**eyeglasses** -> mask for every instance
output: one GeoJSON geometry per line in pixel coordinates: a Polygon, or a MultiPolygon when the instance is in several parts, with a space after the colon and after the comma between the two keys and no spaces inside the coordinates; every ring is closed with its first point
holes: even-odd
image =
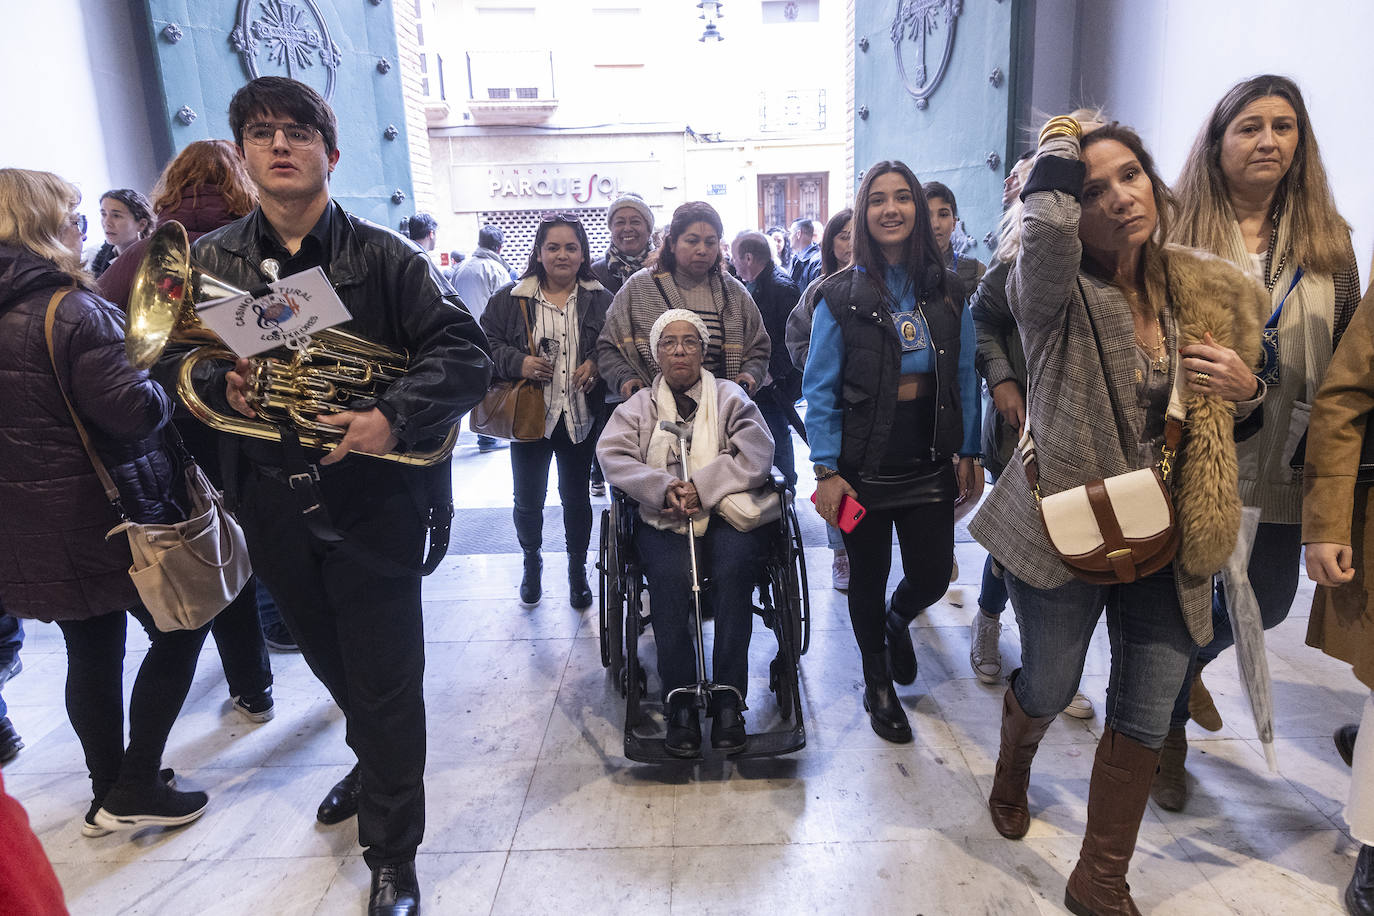
{"type": "Polygon", "coordinates": [[[79,231],[83,235],[87,234],[88,222],[87,217],[83,214],[70,214],[67,220],[68,224],[79,231]]]}
{"type": "Polygon", "coordinates": [[[278,130],[284,134],[289,146],[300,149],[311,147],[320,135],[319,131],[313,126],[294,123],[275,124],[266,122],[257,122],[244,126],[243,139],[256,146],[265,147],[273,144],[278,130]]]}
{"type": "Polygon", "coordinates": [[[657,347],[660,352],[670,353],[679,347],[687,354],[699,353],[702,348],[702,340],[698,337],[676,338],[663,337],[659,339],[657,347]]]}
{"type": "Polygon", "coordinates": [[[558,213],[552,212],[546,212],[541,217],[540,223],[570,223],[580,225],[581,221],[577,215],[565,212],[558,213]]]}

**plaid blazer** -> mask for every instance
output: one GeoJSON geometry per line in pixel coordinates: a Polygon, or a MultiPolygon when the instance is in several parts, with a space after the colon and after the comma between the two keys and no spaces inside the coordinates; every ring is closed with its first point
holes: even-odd
{"type": "MultiPolygon", "coordinates": [[[[1071,194],[1049,189],[1025,195],[1020,253],[1007,282],[1008,299],[1024,343],[1029,380],[1028,419],[1037,447],[1041,493],[1052,494],[1099,479],[1150,466],[1159,458],[1138,446],[1135,432],[1140,422],[1137,394],[1135,332],[1130,306],[1119,288],[1081,271],[1080,204],[1071,194]]],[[[1047,589],[1066,585],[1073,578],[1048,541],[1030,487],[1017,461],[1013,460],[968,528],[971,534],[1010,572],[1032,587],[1047,589]]],[[[1180,603],[1193,638],[1202,645],[1211,640],[1211,577],[1185,572],[1176,559],[1174,566],[1180,603]]],[[[1171,249],[1170,257],[1186,260],[1190,272],[1240,274],[1220,262],[1184,249],[1171,249]]],[[[1171,300],[1163,311],[1169,351],[1178,347],[1177,294],[1171,282],[1171,300]]],[[[1059,139],[1048,142],[1039,153],[1077,160],[1077,140],[1059,139]]],[[[1234,468],[1234,445],[1228,438],[1225,443],[1208,443],[1229,450],[1234,468]]],[[[1237,310],[1254,311],[1252,303],[1236,302],[1237,310]]],[[[1180,557],[1190,548],[1187,542],[1180,547],[1180,557]]]]}

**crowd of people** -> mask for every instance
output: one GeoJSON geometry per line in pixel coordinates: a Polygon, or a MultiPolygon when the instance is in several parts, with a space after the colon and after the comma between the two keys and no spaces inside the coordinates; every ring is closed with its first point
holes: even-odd
{"type": "MultiPolygon", "coordinates": [[[[634,545],[647,582],[668,753],[689,760],[703,755],[691,610],[698,558],[710,576],[714,635],[710,746],[729,755],[745,751],[754,572],[767,542],[727,506],[766,487],[772,467],[796,489],[797,436],[812,461],[816,511],[826,523],[833,587],[846,593],[865,710],[874,733],[898,745],[914,738],[901,692],[918,678],[911,624],[952,582],[956,521],[976,509],[968,531],[988,551],[968,645],[971,674],[1005,689],[989,819],[1004,838],[1024,838],[1034,816],[1027,793],[1037,747],[1056,715],[1096,715],[1079,688],[1090,640],[1105,613],[1112,665],[1081,850],[1063,898],[1074,914],[1136,914],[1126,876],[1148,799],[1173,812],[1188,804],[1186,722],[1222,727],[1201,672],[1234,642],[1232,601],[1217,574],[1235,549],[1243,507],[1261,513],[1247,568],[1264,628],[1283,622],[1295,600],[1303,553],[1317,591],[1307,638],[1372,690],[1362,719],[1334,737],[1353,774],[1346,819],[1361,848],[1344,900],[1351,914],[1374,915],[1374,746],[1357,735],[1374,725],[1374,613],[1364,581],[1373,463],[1362,450],[1374,403],[1374,305],[1361,303],[1350,230],[1335,206],[1301,89],[1281,76],[1242,81],[1217,102],[1172,188],[1136,132],[1095,110],[1051,118],[1006,178],[997,246],[989,267],[959,242],[956,193],[894,159],[867,167],[852,206],[826,219],[733,234],[707,202],[682,203],[658,232],[652,202],[625,193],[606,209],[610,245],[598,258],[577,215],[547,214],[521,271],[502,258],[503,231],[485,225],[472,252],[436,266],[437,221],[416,213],[399,234],[355,218],[330,197],[328,177],[339,157],[335,114],[316,92],[287,78],[255,78],[229,101],[233,139],[193,142],[168,165],[151,196],[119,188],[100,197],[104,245],[86,252],[77,188],[52,173],[0,168],[0,353],[20,389],[0,425],[0,686],[21,672],[22,619],[57,622],[68,649],[67,708],[91,777],[83,833],[188,825],[206,810],[206,793],[180,790],[161,757],[207,635],[214,635],[233,709],[258,724],[274,713],[269,647],[298,649],[343,712],[356,764],[325,797],[315,816],[331,824],[354,816],[372,879],[369,914],[418,914],[421,897],[413,861],[425,831],[422,582],[452,515],[450,466],[379,460],[439,441],[497,384],[539,390],[542,436],[479,440],[478,451],[509,450],[522,605],[542,602],[544,503],[556,460],[571,606],[593,604],[586,568],[595,497],[612,488],[635,507],[634,545]],[[322,267],[349,311],[353,333],[409,355],[405,373],[374,398],[318,420],[336,430],[333,448],[309,452],[288,427],[275,442],[214,432],[184,411],[172,353],[148,374],[125,359],[126,314],[149,233],[171,219],[189,230],[196,267],[238,288],[322,267]],[[141,523],[184,518],[180,442],[223,491],[246,536],[256,576],[210,625],[159,631],[130,582],[128,548],[104,537],[123,513],[141,523]],[[128,616],[151,638],[123,723],[122,664],[128,616]],[[69,416],[86,422],[119,490],[107,500],[69,416]],[[1008,602],[1021,640],[1020,667],[1007,673],[998,643],[1008,602]],[[888,592],[895,535],[902,576],[888,592]]],[[[223,413],[255,417],[254,362],[242,358],[193,377],[197,395],[223,413]]],[[[0,764],[24,748],[0,698],[0,764]]]]}

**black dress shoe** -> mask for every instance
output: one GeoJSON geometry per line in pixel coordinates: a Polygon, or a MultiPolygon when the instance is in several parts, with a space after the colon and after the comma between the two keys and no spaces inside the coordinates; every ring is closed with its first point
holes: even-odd
{"type": "Polygon", "coordinates": [[[1333,740],[1340,756],[1348,767],[1352,766],[1354,750],[1359,728],[1357,724],[1347,724],[1338,728],[1333,736],[1333,740]]]}
{"type": "Polygon", "coordinates": [[[670,704],[667,723],[666,748],[670,755],[681,758],[694,758],[700,756],[702,734],[697,710],[690,697],[682,699],[674,699],[670,704]]]}
{"type": "Polygon", "coordinates": [[[1345,891],[1344,899],[1348,913],[1352,916],[1374,916],[1374,847],[1363,844],[1357,858],[1353,876],[1345,891]]]}
{"type": "Polygon", "coordinates": [[[862,660],[865,684],[863,702],[865,710],[869,713],[871,725],[876,734],[892,743],[909,743],[914,739],[908,719],[889,676],[886,652],[862,653],[862,660]]]}
{"type": "Polygon", "coordinates": [[[384,865],[373,868],[368,909],[368,916],[420,916],[420,894],[414,861],[392,865],[384,865]]]}
{"type": "Polygon", "coordinates": [[[747,740],[744,718],[738,707],[737,700],[733,694],[725,694],[712,701],[712,713],[711,744],[713,748],[733,754],[744,750],[747,740]]]}
{"type": "Polygon", "coordinates": [[[580,610],[590,607],[593,601],[593,595],[588,582],[585,566],[585,562],[570,555],[568,571],[570,592],[570,602],[572,607],[580,610]]]}
{"type": "Polygon", "coordinates": [[[531,606],[537,604],[542,596],[541,576],[542,572],[542,560],[539,551],[535,550],[524,550],[523,569],[523,574],[519,589],[520,600],[524,605],[531,606]]]}
{"type": "Polygon", "coordinates": [[[902,685],[911,685],[917,677],[918,665],[909,626],[910,621],[899,616],[889,604],[885,619],[885,630],[887,641],[887,657],[892,681],[902,685]]]}
{"type": "Polygon", "coordinates": [[[339,823],[357,814],[361,785],[359,767],[355,765],[353,769],[329,791],[318,807],[317,819],[321,824],[331,825],[339,823]]]}

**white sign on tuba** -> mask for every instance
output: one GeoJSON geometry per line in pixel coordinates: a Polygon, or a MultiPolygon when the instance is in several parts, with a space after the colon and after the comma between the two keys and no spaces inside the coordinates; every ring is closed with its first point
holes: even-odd
{"type": "Polygon", "coordinates": [[[322,268],[318,267],[269,283],[263,295],[247,294],[207,301],[198,305],[197,312],[202,322],[213,331],[242,359],[284,346],[294,348],[301,346],[310,335],[350,320],[352,316],[340,299],[322,268]]]}

